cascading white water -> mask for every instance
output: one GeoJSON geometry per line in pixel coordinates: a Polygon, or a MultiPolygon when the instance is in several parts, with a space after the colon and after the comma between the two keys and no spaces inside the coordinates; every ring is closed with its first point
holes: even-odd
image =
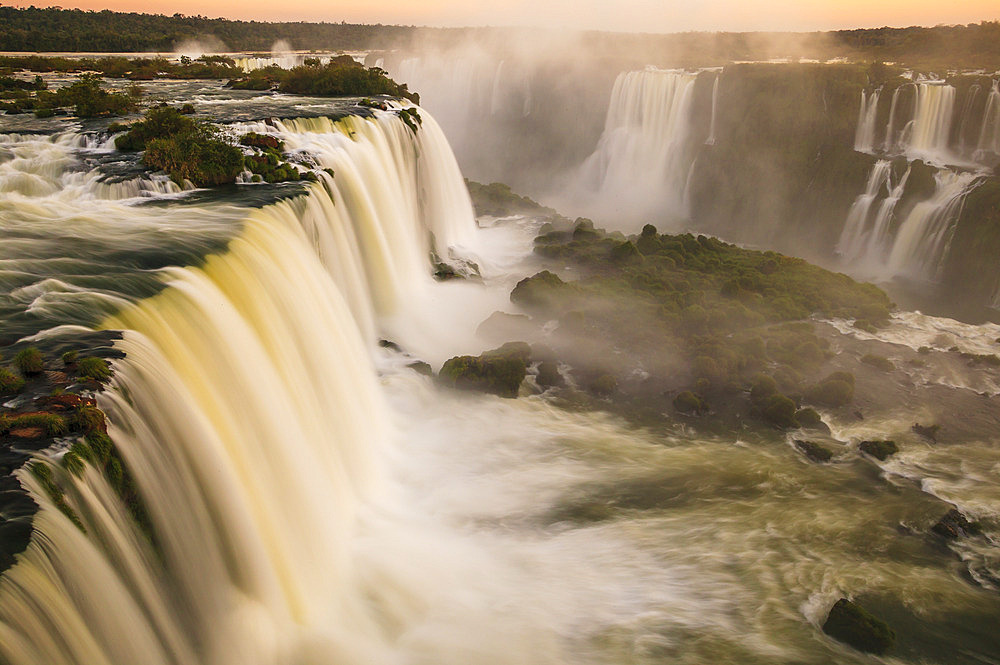
{"type": "Polygon", "coordinates": [[[942,169],[935,174],[936,190],[932,197],[916,204],[896,232],[891,249],[886,260],[883,277],[907,275],[925,279],[933,279],[937,277],[942,260],[946,253],[965,196],[978,180],[974,173],[958,173],[942,169]]]}
{"type": "MultiPolygon", "coordinates": [[[[277,133],[291,151],[305,151],[323,167],[331,169],[335,176],[321,175],[329,195],[310,196],[301,217],[322,261],[335,278],[367,335],[374,335],[376,315],[381,321],[383,332],[397,339],[424,329],[431,338],[434,325],[427,301],[432,281],[428,267],[430,250],[445,260],[475,253],[475,224],[471,202],[454,157],[435,119],[421,110],[422,123],[415,134],[391,112],[378,114],[372,119],[349,117],[336,121],[324,117],[277,121],[274,128],[263,123],[246,123],[240,128],[261,133],[277,133]]],[[[433,358],[433,351],[414,339],[413,344],[433,358]]]]}
{"type": "Polygon", "coordinates": [[[857,130],[855,140],[854,149],[861,152],[873,152],[875,145],[876,119],[881,88],[868,93],[862,89],[857,130]]]}
{"type": "Polygon", "coordinates": [[[0,193],[15,196],[34,198],[52,196],[65,201],[96,200],[116,201],[179,194],[185,190],[164,176],[144,176],[109,182],[105,180],[98,169],[76,170],[75,150],[84,149],[109,152],[111,147],[74,131],[53,135],[22,135],[0,134],[0,143],[10,151],[9,158],[0,162],[0,193]]]}
{"type": "Polygon", "coordinates": [[[940,163],[947,163],[952,156],[949,147],[950,130],[952,124],[956,92],[954,87],[940,83],[916,83],[916,106],[913,120],[904,128],[901,139],[901,148],[906,155],[940,163]]]}
{"type": "Polygon", "coordinates": [[[880,275],[886,252],[890,229],[896,206],[903,194],[911,171],[908,167],[897,183],[893,184],[891,162],[880,159],[873,167],[864,193],[856,199],[851,208],[837,248],[838,253],[844,261],[848,262],[855,274],[870,276],[880,275]],[[881,194],[885,194],[872,217],[872,206],[881,194]]]}
{"type": "Polygon", "coordinates": [[[713,84],[712,99],[712,106],[709,136],[705,142],[708,145],[715,145],[717,139],[716,134],[716,125],[719,90],[719,86],[721,77],[721,73],[715,77],[713,84]]]}
{"type": "Polygon", "coordinates": [[[985,160],[990,153],[996,156],[1000,156],[1000,78],[993,81],[992,88],[987,98],[985,110],[975,155],[976,160],[985,160]]]}
{"type": "Polygon", "coordinates": [[[369,351],[374,315],[391,315],[407,282],[427,273],[431,232],[439,248],[472,236],[471,208],[452,156],[428,114],[416,138],[401,120],[388,112],[375,119],[285,121],[278,129],[291,147],[316,149],[318,160],[336,170],[302,196],[253,212],[225,254],[210,257],[201,268],[170,269],[165,292],[125,309],[103,325],[128,331],[119,347],[127,356],[116,365],[115,388],[100,397],[115,439],[149,511],[159,551],[155,553],[103,477],[91,468],[68,484],[67,500],[86,529],[86,535],[55,507],[29,473],[21,476],[41,503],[32,545],[0,583],[0,656],[14,665],[29,663],[112,665],[128,662],[190,664],[355,663],[392,662],[393,634],[419,614],[422,600],[389,570],[353,551],[360,503],[380,501],[379,452],[386,439],[388,418],[378,393],[369,351]],[[356,306],[362,295],[376,299],[372,308],[356,306]]]}
{"type": "Polygon", "coordinates": [[[850,210],[837,246],[837,252],[847,260],[855,260],[862,252],[862,247],[867,244],[867,240],[871,230],[868,222],[872,205],[877,198],[886,188],[891,171],[891,163],[887,160],[879,160],[874,165],[869,176],[865,192],[856,198],[850,210]]]}
{"type": "Polygon", "coordinates": [[[882,148],[884,152],[892,154],[898,150],[898,144],[899,140],[898,131],[896,127],[899,98],[902,90],[904,90],[904,86],[899,86],[893,92],[890,109],[889,118],[887,122],[885,137],[882,148]]]}
{"type": "MultiPolygon", "coordinates": [[[[334,56],[330,54],[317,54],[287,53],[285,54],[274,54],[270,57],[260,57],[242,56],[234,58],[237,67],[248,73],[259,69],[263,69],[272,66],[276,66],[286,69],[302,66],[307,58],[319,60],[320,64],[327,65],[334,56]]],[[[367,53],[363,52],[343,53],[352,57],[355,61],[363,64],[367,53]]]]}
{"type": "Polygon", "coordinates": [[[692,142],[692,108],[693,90],[697,75],[681,71],[649,68],[620,74],[614,86],[603,133],[594,152],[580,167],[571,190],[578,202],[577,207],[614,220],[618,224],[632,225],[667,215],[682,218],[688,216],[684,194],[688,177],[694,158],[692,142]]]}

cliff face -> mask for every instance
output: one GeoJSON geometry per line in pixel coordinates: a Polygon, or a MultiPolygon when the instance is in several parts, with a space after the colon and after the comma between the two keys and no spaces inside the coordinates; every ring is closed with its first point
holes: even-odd
{"type": "Polygon", "coordinates": [[[920,291],[944,291],[946,295],[989,305],[1000,283],[1000,271],[985,248],[1000,245],[992,186],[1000,154],[1000,82],[994,76],[964,75],[941,79],[879,64],[739,64],[699,71],[647,67],[634,57],[600,58],[587,53],[557,59],[493,58],[479,52],[459,58],[386,56],[385,66],[422,93],[422,100],[443,123],[465,173],[474,180],[503,182],[571,216],[591,217],[607,227],[635,233],[647,222],[664,229],[715,234],[728,240],[795,254],[862,278],[879,282],[906,281],[920,291]]]}
{"type": "MultiPolygon", "coordinates": [[[[858,100],[868,78],[860,67],[813,65],[738,65],[724,68],[719,82],[714,145],[704,144],[694,164],[690,188],[691,219],[695,226],[741,241],[768,245],[813,256],[827,252],[835,245],[850,205],[863,187],[874,158],[853,150],[858,100]]],[[[694,113],[698,116],[710,116],[702,94],[694,113]]]]}

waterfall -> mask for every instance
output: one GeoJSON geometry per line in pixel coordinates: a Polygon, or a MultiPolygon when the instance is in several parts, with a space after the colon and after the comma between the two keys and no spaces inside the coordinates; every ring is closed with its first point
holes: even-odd
{"type": "MultiPolygon", "coordinates": [[[[321,55],[313,54],[285,53],[283,54],[275,54],[269,57],[262,57],[242,56],[234,58],[237,67],[248,73],[259,69],[263,69],[272,66],[277,66],[283,69],[289,69],[303,65],[307,58],[317,59],[323,65],[328,64],[334,56],[329,54],[321,55]]],[[[367,52],[352,52],[343,54],[348,55],[363,65],[367,52]]]]}
{"type": "Polygon", "coordinates": [[[992,89],[987,98],[983,121],[978,140],[976,155],[976,160],[985,160],[990,153],[1000,156],[1000,78],[993,81],[992,89]]]}
{"type": "Polygon", "coordinates": [[[709,137],[705,142],[708,145],[715,145],[717,139],[716,136],[716,126],[718,99],[719,86],[721,74],[717,75],[713,83],[712,100],[712,106],[709,137]]]}
{"type": "Polygon", "coordinates": [[[943,168],[935,174],[936,186],[935,192],[928,200],[917,203],[899,227],[886,261],[884,273],[886,277],[906,275],[927,279],[937,278],[942,260],[946,254],[965,196],[977,182],[977,177],[971,173],[957,173],[943,168]]]}
{"type": "Polygon", "coordinates": [[[846,260],[855,261],[863,256],[871,238],[873,229],[868,223],[872,206],[879,195],[886,192],[891,174],[891,162],[887,160],[879,160],[874,165],[869,176],[865,192],[856,198],[849,211],[836,251],[846,260]]]}
{"type": "Polygon", "coordinates": [[[908,156],[921,158],[939,163],[946,163],[951,156],[949,148],[949,142],[956,92],[954,87],[939,83],[918,83],[916,87],[917,93],[915,113],[913,119],[904,129],[901,141],[903,150],[908,156]]]}
{"type": "Polygon", "coordinates": [[[899,138],[897,135],[896,125],[897,111],[900,94],[904,86],[899,86],[894,90],[890,108],[890,112],[886,130],[885,139],[883,145],[883,151],[890,154],[894,154],[897,151],[899,138]]]}
{"type": "Polygon", "coordinates": [[[962,111],[958,131],[958,144],[957,149],[958,153],[964,157],[972,155],[974,159],[975,146],[975,141],[970,148],[968,137],[970,126],[970,118],[972,118],[975,112],[976,104],[980,96],[981,88],[979,84],[975,84],[970,86],[966,93],[962,111]]]}
{"type": "Polygon", "coordinates": [[[692,142],[692,95],[697,75],[680,71],[648,68],[619,75],[614,85],[604,131],[593,154],[584,161],[575,178],[575,198],[588,203],[579,207],[631,224],[657,218],[664,214],[680,217],[688,216],[684,200],[685,187],[694,158],[692,142]]]}
{"type": "Polygon", "coordinates": [[[117,446],[148,510],[154,540],[149,540],[101,473],[88,465],[77,478],[65,477],[66,498],[84,530],[57,509],[33,475],[22,469],[19,476],[40,504],[30,547],[0,581],[0,659],[13,664],[118,665],[122,663],[239,665],[397,662],[394,635],[419,616],[426,589],[414,590],[420,576],[403,579],[385,558],[357,552],[355,534],[372,526],[362,518],[362,505],[380,505],[386,495],[380,460],[390,430],[369,351],[374,320],[400,305],[407,282],[428,268],[426,252],[432,243],[469,239],[474,220],[454,160],[428,114],[416,136],[392,113],[369,119],[284,121],[276,128],[292,149],[315,149],[317,160],[335,170],[301,196],[252,212],[225,253],[209,257],[201,267],[164,270],[165,291],[123,309],[102,325],[125,331],[113,386],[99,397],[117,446]],[[357,301],[366,289],[376,304],[359,308],[357,301]]]}
{"type": "MultiPolygon", "coordinates": [[[[373,336],[375,316],[387,319],[399,315],[411,326],[413,311],[422,309],[424,296],[431,280],[427,261],[431,248],[443,259],[473,251],[475,226],[471,202],[454,157],[436,121],[422,110],[422,123],[416,135],[391,113],[380,113],[373,119],[350,117],[335,121],[325,117],[275,121],[273,127],[264,123],[244,123],[241,130],[277,134],[291,151],[306,151],[321,167],[331,169],[335,176],[321,175],[329,193],[308,197],[302,219],[323,262],[337,278],[341,288],[366,333],[373,336]]],[[[396,336],[403,332],[390,324],[388,333],[396,336]]]]}
{"type": "Polygon", "coordinates": [[[876,119],[881,88],[868,93],[862,89],[858,121],[854,149],[861,152],[873,152],[875,147],[876,119]]]}

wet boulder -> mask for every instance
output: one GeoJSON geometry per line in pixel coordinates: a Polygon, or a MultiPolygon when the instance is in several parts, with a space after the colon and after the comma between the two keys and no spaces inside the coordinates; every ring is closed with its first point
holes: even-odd
{"type": "Polygon", "coordinates": [[[801,428],[816,430],[829,433],[830,429],[823,421],[819,413],[813,408],[808,407],[797,410],[795,414],[795,419],[801,428]]]}
{"type": "Polygon", "coordinates": [[[952,508],[932,527],[932,531],[939,536],[947,540],[953,540],[962,537],[966,537],[978,534],[980,530],[977,524],[968,520],[959,510],[952,508]]]}
{"type": "Polygon", "coordinates": [[[558,365],[555,361],[549,360],[544,360],[539,364],[536,379],[537,384],[543,388],[558,387],[565,385],[565,380],[558,370],[558,365]]]}
{"type": "Polygon", "coordinates": [[[409,363],[408,362],[407,367],[424,376],[433,376],[433,370],[430,364],[426,362],[417,360],[409,363]]]}
{"type": "Polygon", "coordinates": [[[676,396],[673,401],[673,406],[677,411],[685,414],[694,415],[700,414],[708,410],[707,404],[698,395],[691,391],[683,391],[676,396]]]}
{"type": "Polygon", "coordinates": [[[555,274],[549,271],[542,271],[517,283],[511,293],[510,298],[512,302],[527,307],[548,307],[565,292],[567,284],[555,274]]]}
{"type": "Polygon", "coordinates": [[[866,440],[859,443],[859,449],[863,452],[881,461],[885,461],[890,456],[896,453],[899,449],[896,443],[891,440],[866,440]]]}
{"type": "Polygon", "coordinates": [[[832,459],[833,455],[832,451],[817,443],[806,440],[794,440],[795,447],[809,459],[812,461],[822,463],[828,462],[832,459]]]}
{"type": "Polygon", "coordinates": [[[823,626],[823,631],[832,637],[862,652],[884,655],[895,647],[895,633],[887,624],[846,598],[841,598],[833,606],[823,626]]]}
{"type": "Polygon", "coordinates": [[[522,342],[510,342],[498,348],[484,353],[477,357],[471,356],[462,356],[454,357],[445,362],[440,371],[438,377],[443,384],[459,389],[483,392],[509,398],[516,398],[521,384],[525,377],[531,353],[530,345],[522,342]]]}
{"type": "Polygon", "coordinates": [[[913,432],[930,441],[936,443],[937,441],[937,434],[941,426],[936,424],[926,426],[916,423],[911,427],[913,432]]]}

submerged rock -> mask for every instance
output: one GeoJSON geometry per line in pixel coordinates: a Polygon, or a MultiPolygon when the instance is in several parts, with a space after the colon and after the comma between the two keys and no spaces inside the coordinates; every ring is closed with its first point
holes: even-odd
{"type": "Polygon", "coordinates": [[[696,415],[704,412],[708,410],[706,403],[696,394],[691,391],[683,391],[676,396],[673,401],[673,406],[677,411],[687,414],[696,415]]]}
{"type": "Polygon", "coordinates": [[[888,653],[895,646],[895,633],[887,624],[846,598],[841,598],[836,602],[823,626],[823,631],[832,637],[860,651],[881,655],[888,653]]]}
{"type": "Polygon", "coordinates": [[[833,453],[827,448],[815,442],[804,440],[794,440],[794,444],[796,448],[812,461],[822,463],[828,462],[833,458],[833,453]]]}
{"type": "Polygon", "coordinates": [[[890,456],[896,453],[899,449],[896,443],[891,440],[868,440],[862,441],[859,445],[859,449],[863,452],[882,461],[886,460],[890,456]]]}
{"type": "Polygon", "coordinates": [[[950,510],[932,527],[932,531],[943,538],[949,540],[975,535],[980,532],[979,526],[975,523],[970,521],[958,510],[954,508],[950,510]]]}
{"type": "Polygon", "coordinates": [[[536,379],[537,384],[543,388],[556,387],[560,387],[565,385],[565,380],[558,370],[558,364],[550,360],[546,360],[539,363],[536,379]]]}
{"type": "Polygon", "coordinates": [[[415,361],[408,364],[407,367],[424,376],[433,376],[433,369],[429,363],[422,361],[415,361]]]}
{"type": "Polygon", "coordinates": [[[927,426],[922,425],[916,422],[912,427],[912,431],[930,441],[936,443],[937,441],[936,435],[940,428],[940,425],[935,424],[927,426]]]}

